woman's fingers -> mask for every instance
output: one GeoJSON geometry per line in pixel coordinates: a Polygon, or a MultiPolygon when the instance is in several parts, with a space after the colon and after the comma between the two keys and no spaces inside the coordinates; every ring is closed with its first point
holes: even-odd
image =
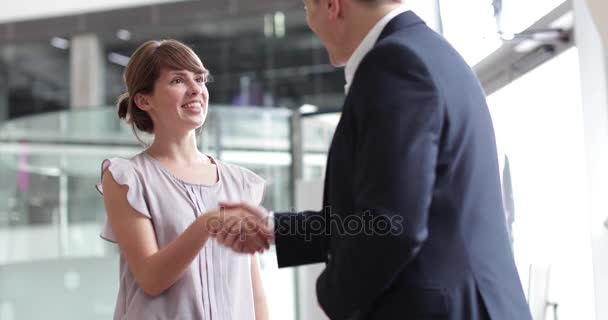
{"type": "Polygon", "coordinates": [[[268,228],[265,223],[257,214],[253,214],[250,210],[252,208],[245,208],[241,206],[223,206],[221,214],[221,228],[215,235],[218,242],[225,246],[230,248],[237,252],[248,253],[262,252],[270,247],[270,242],[272,238],[272,233],[268,228]]]}

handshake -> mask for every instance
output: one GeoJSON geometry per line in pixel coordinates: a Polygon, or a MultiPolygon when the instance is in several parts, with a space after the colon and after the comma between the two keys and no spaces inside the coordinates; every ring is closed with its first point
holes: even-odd
{"type": "Polygon", "coordinates": [[[271,221],[272,217],[263,207],[256,207],[242,203],[220,203],[220,209],[209,213],[204,216],[205,225],[211,237],[215,237],[219,243],[239,253],[252,254],[258,252],[262,252],[270,247],[270,243],[274,240],[274,234],[271,221]]]}

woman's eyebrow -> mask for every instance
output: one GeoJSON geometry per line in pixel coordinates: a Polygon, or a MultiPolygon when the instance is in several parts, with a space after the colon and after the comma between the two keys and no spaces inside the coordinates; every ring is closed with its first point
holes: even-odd
{"type": "MultiPolygon", "coordinates": [[[[190,74],[188,72],[180,71],[170,71],[169,73],[172,75],[187,76],[190,74]]],[[[193,74],[197,76],[208,74],[207,73],[206,69],[204,72],[194,72],[193,74]]]]}

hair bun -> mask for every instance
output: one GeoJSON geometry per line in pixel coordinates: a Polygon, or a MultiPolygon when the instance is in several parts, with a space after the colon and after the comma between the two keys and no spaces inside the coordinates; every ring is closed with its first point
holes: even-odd
{"type": "Polygon", "coordinates": [[[129,107],[130,101],[130,96],[128,92],[125,92],[119,96],[117,104],[118,106],[118,115],[120,119],[126,119],[128,114],[129,107]]]}

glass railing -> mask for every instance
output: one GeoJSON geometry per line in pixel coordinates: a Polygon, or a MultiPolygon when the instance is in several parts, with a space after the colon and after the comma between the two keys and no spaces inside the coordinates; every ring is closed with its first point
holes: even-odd
{"type": "MultiPolygon", "coordinates": [[[[36,259],[78,255],[104,255],[103,246],[87,247],[78,243],[97,243],[97,227],[103,220],[105,215],[101,198],[93,187],[100,177],[100,165],[103,159],[110,157],[130,157],[143,150],[144,146],[135,138],[130,126],[118,120],[113,108],[96,109],[47,113],[11,121],[0,126],[0,176],[2,180],[0,187],[0,227],[4,233],[42,228],[46,231],[24,232],[39,240],[45,236],[44,246],[35,246],[17,250],[3,250],[0,254],[0,264],[36,259]],[[70,230],[77,225],[78,232],[70,230]]],[[[214,155],[223,160],[245,166],[257,172],[268,180],[268,192],[264,204],[270,207],[289,208],[289,195],[291,155],[290,150],[290,111],[285,109],[236,108],[213,106],[199,138],[202,151],[214,155]]],[[[150,136],[142,135],[144,142],[150,141],[150,136]]]]}

